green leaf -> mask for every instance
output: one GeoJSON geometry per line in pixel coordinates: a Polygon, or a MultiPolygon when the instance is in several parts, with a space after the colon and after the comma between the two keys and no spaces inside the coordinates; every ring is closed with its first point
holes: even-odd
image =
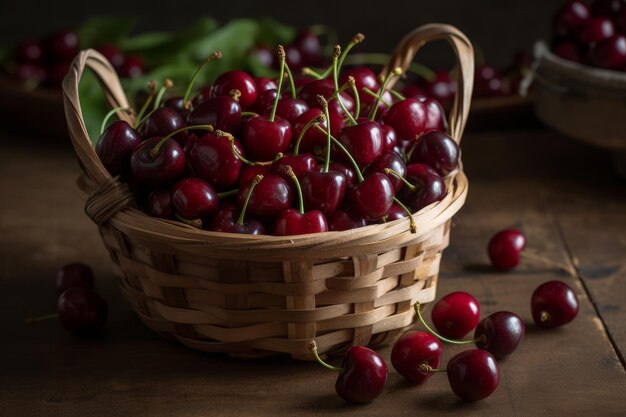
{"type": "Polygon", "coordinates": [[[264,18],[259,20],[259,32],[256,41],[258,43],[273,46],[288,43],[294,40],[296,33],[295,28],[282,24],[275,20],[270,18],[264,18]]]}
{"type": "Polygon", "coordinates": [[[97,47],[104,43],[111,43],[118,44],[123,38],[127,37],[130,31],[135,24],[135,20],[131,18],[125,18],[106,16],[100,16],[91,18],[84,22],[82,26],[76,32],[82,48],[93,47],[97,47]]]}
{"type": "Polygon", "coordinates": [[[124,51],[137,52],[144,50],[155,49],[169,42],[171,42],[174,36],[170,33],[160,32],[148,32],[132,37],[122,39],[119,43],[120,49],[124,51]]]}

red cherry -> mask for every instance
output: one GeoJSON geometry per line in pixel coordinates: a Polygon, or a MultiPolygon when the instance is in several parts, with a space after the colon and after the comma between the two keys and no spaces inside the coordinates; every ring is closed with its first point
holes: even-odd
{"type": "Polygon", "coordinates": [[[435,77],[429,82],[422,86],[427,96],[431,97],[444,104],[451,102],[455,95],[457,86],[455,80],[451,79],[448,71],[444,70],[439,70],[435,72],[435,77]]]}
{"type": "Polygon", "coordinates": [[[264,165],[244,165],[241,170],[241,171],[238,183],[240,187],[250,182],[255,176],[259,174],[264,176],[270,172],[270,166],[264,165]]]}
{"type": "Polygon", "coordinates": [[[350,186],[348,190],[348,199],[352,207],[353,213],[364,219],[373,221],[378,220],[385,216],[388,212],[393,202],[394,191],[392,183],[385,174],[379,173],[375,173],[359,183],[350,186]]]}
{"type": "Polygon", "coordinates": [[[254,79],[248,74],[242,71],[234,70],[221,74],[215,81],[211,92],[212,96],[229,96],[232,90],[238,90],[241,94],[239,99],[242,109],[246,110],[252,106],[255,102],[257,100],[258,94],[254,79]]]}
{"type": "Polygon", "coordinates": [[[400,206],[399,205],[394,203],[391,207],[386,217],[386,221],[392,221],[402,219],[408,217],[408,214],[405,209],[400,206]]]}
{"type": "MultiPolygon", "coordinates": [[[[406,166],[400,156],[395,152],[388,150],[384,150],[378,158],[365,168],[364,173],[366,177],[376,172],[385,173],[385,169],[391,169],[397,174],[403,177],[406,175],[406,166]]],[[[386,174],[392,184],[396,193],[401,189],[404,183],[399,179],[397,175],[390,174],[386,174]]]]}
{"type": "Polygon", "coordinates": [[[434,169],[440,176],[445,176],[457,168],[460,154],[460,149],[456,141],[444,132],[440,131],[430,131],[422,136],[416,143],[410,155],[410,162],[425,164],[434,169]]]}
{"type": "MultiPolygon", "coordinates": [[[[229,138],[225,135],[214,132],[203,135],[196,141],[194,146],[187,152],[189,162],[197,176],[206,181],[214,187],[221,190],[236,184],[239,178],[243,163],[233,152],[229,138]]],[[[233,139],[234,146],[240,155],[244,155],[243,146],[235,139],[233,139]]]]}
{"type": "Polygon", "coordinates": [[[367,221],[360,217],[354,215],[348,211],[344,210],[337,210],[332,216],[330,221],[329,228],[332,231],[340,231],[349,230],[361,227],[367,226],[367,221]]]}
{"type": "Polygon", "coordinates": [[[341,371],[337,379],[335,387],[338,394],[345,400],[352,403],[367,403],[373,401],[383,390],[387,380],[388,372],[387,366],[383,360],[377,353],[370,349],[362,346],[352,346],[345,354],[341,368],[341,371]]]}
{"type": "Polygon", "coordinates": [[[116,176],[130,173],[130,159],[133,152],[141,143],[141,139],[132,127],[125,121],[116,121],[107,127],[100,137],[96,145],[95,150],[103,165],[112,176],[116,176]]]}
{"type": "Polygon", "coordinates": [[[131,169],[134,180],[141,184],[156,186],[171,183],[180,178],[185,172],[187,165],[186,157],[182,148],[175,140],[166,140],[161,146],[157,153],[155,150],[156,146],[162,141],[162,137],[157,136],[153,138],[146,140],[140,144],[131,155],[131,169]]]}
{"type": "Polygon", "coordinates": [[[435,304],[431,314],[432,321],[440,335],[447,338],[454,339],[458,339],[462,338],[476,327],[479,321],[480,315],[480,309],[477,300],[469,293],[458,291],[449,294],[445,296],[435,304]]]}
{"type": "MultiPolygon", "coordinates": [[[[279,176],[271,174],[266,174],[256,187],[251,195],[247,209],[247,211],[250,215],[261,218],[270,218],[276,216],[287,209],[291,207],[293,198],[291,190],[287,182],[279,176]]],[[[240,187],[237,197],[237,204],[240,209],[243,207],[251,183],[250,182],[240,187]]]]}
{"type": "Polygon", "coordinates": [[[555,45],[553,49],[554,54],[564,59],[575,62],[581,62],[582,60],[579,48],[574,42],[567,41],[563,41],[555,45]]]}
{"type": "Polygon", "coordinates": [[[57,293],[60,294],[70,288],[94,288],[94,278],[92,269],[88,265],[78,262],[73,263],[67,264],[57,271],[56,285],[57,293]]]}
{"type": "Polygon", "coordinates": [[[250,157],[256,161],[264,161],[273,160],[279,152],[285,152],[288,148],[291,142],[292,136],[292,128],[288,121],[278,116],[272,121],[269,116],[258,116],[247,120],[244,124],[243,131],[243,143],[246,150],[250,157]]]}
{"type": "MultiPolygon", "coordinates": [[[[148,139],[157,136],[166,136],[175,131],[176,130],[186,127],[186,123],[177,111],[167,107],[158,108],[148,116],[140,127],[139,132],[143,139],[148,139]]],[[[189,137],[185,130],[176,134],[174,138],[177,142],[184,146],[189,137]]]]}
{"type": "Polygon", "coordinates": [[[247,56],[255,60],[264,67],[269,68],[274,67],[275,63],[275,54],[273,50],[269,47],[264,45],[257,45],[252,48],[247,52],[247,56]]]}
{"type": "Polygon", "coordinates": [[[301,185],[304,203],[305,210],[319,210],[326,216],[331,217],[343,200],[346,191],[347,185],[346,177],[343,173],[329,170],[329,172],[321,172],[311,171],[306,173],[302,176],[301,185]]]}
{"type": "Polygon", "coordinates": [[[44,56],[44,48],[43,43],[40,39],[34,38],[24,39],[18,43],[15,50],[16,58],[19,63],[42,63],[44,56]]]}
{"type": "Polygon", "coordinates": [[[626,66],[626,37],[622,34],[616,34],[608,39],[599,42],[592,48],[590,53],[592,62],[599,67],[614,70],[620,70],[626,66]]]}
{"type": "Polygon", "coordinates": [[[432,130],[438,130],[443,131],[447,130],[447,122],[446,115],[445,111],[442,106],[438,101],[433,98],[423,96],[418,98],[426,107],[426,115],[425,132],[428,132],[432,130]]]}
{"type": "Polygon", "coordinates": [[[241,225],[238,221],[238,218],[236,204],[231,203],[221,205],[220,209],[213,219],[210,230],[218,232],[235,233],[242,234],[261,235],[266,233],[264,225],[259,221],[252,219],[242,219],[241,225]]]}
{"type": "Polygon", "coordinates": [[[439,365],[444,351],[441,342],[434,336],[429,333],[421,331],[408,331],[401,336],[394,344],[391,354],[391,362],[396,371],[412,383],[419,384],[424,382],[434,374],[426,371],[420,366],[424,364],[436,369],[439,365]]]}
{"type": "Polygon", "coordinates": [[[447,374],[450,385],[454,393],[460,398],[465,401],[476,401],[484,399],[493,393],[498,386],[500,377],[499,368],[495,359],[489,352],[481,349],[474,349],[461,352],[453,357],[448,363],[447,368],[447,374]]]}
{"type": "Polygon", "coordinates": [[[65,61],[73,59],[77,54],[79,50],[79,41],[75,32],[67,30],[60,30],[49,36],[46,43],[47,50],[47,54],[53,61],[65,61]]]}
{"type": "Polygon", "coordinates": [[[266,91],[279,88],[277,83],[275,79],[264,77],[256,77],[254,79],[257,90],[257,92],[259,95],[266,91]]]}
{"type": "Polygon", "coordinates": [[[145,73],[146,68],[143,60],[140,56],[136,55],[129,55],[125,57],[123,64],[116,70],[121,78],[135,78],[139,77],[145,73]]]}
{"type": "Polygon", "coordinates": [[[219,202],[217,194],[213,188],[206,182],[198,178],[186,178],[177,182],[172,188],[172,203],[176,213],[186,219],[196,219],[211,216],[217,212],[219,202]]]}
{"type": "Polygon", "coordinates": [[[313,210],[303,213],[302,213],[295,209],[287,209],[278,216],[275,223],[274,234],[280,236],[298,235],[323,232],[328,231],[328,226],[326,218],[320,210],[313,210]]]}
{"type": "Polygon", "coordinates": [[[366,67],[353,67],[343,71],[338,82],[342,85],[349,81],[349,77],[353,77],[355,80],[355,85],[357,89],[360,101],[362,105],[370,105],[375,101],[375,97],[365,93],[363,89],[366,88],[376,93],[380,87],[380,86],[375,73],[370,69],[366,67]]]}
{"type": "MultiPolygon", "coordinates": [[[[359,166],[365,166],[376,160],[381,154],[383,150],[383,137],[382,130],[377,122],[370,121],[366,121],[352,126],[347,126],[341,129],[338,140],[347,150],[359,166]]],[[[334,152],[342,158],[345,154],[334,145],[334,152]]]]}
{"type": "Polygon", "coordinates": [[[62,293],[58,299],[57,306],[60,321],[63,326],[70,331],[78,334],[87,336],[95,334],[102,328],[106,321],[108,313],[108,308],[106,302],[93,290],[89,288],[69,288],[62,293]]]}
{"type": "Polygon", "coordinates": [[[511,228],[500,231],[491,238],[488,245],[488,255],[494,268],[505,271],[513,268],[519,264],[521,253],[525,247],[526,242],[526,238],[519,230],[511,228]]]}
{"type": "Polygon", "coordinates": [[[531,308],[533,319],[538,326],[546,328],[552,328],[564,325],[572,321],[577,315],[579,308],[579,304],[578,299],[575,293],[568,285],[561,281],[554,280],[545,283],[539,286],[533,293],[531,300],[531,308]]]}
{"type": "Polygon", "coordinates": [[[294,41],[294,45],[299,52],[303,66],[313,66],[319,63],[321,56],[321,46],[319,38],[310,28],[305,28],[298,33],[294,41]]]}
{"type": "Polygon", "coordinates": [[[511,312],[503,311],[499,311],[484,318],[479,322],[474,333],[474,338],[477,347],[488,351],[497,359],[501,359],[515,351],[524,336],[525,326],[521,318],[517,315],[511,312]]]}
{"type": "Polygon", "coordinates": [[[592,17],[586,23],[579,36],[579,40],[583,43],[588,44],[605,40],[611,38],[615,33],[615,29],[612,21],[606,17],[592,17]]]}
{"type": "Polygon", "coordinates": [[[441,176],[433,169],[429,166],[424,164],[415,163],[407,165],[406,170],[406,180],[413,185],[413,188],[405,186],[402,190],[402,199],[413,212],[418,211],[427,206],[435,202],[442,200],[446,193],[446,188],[445,183],[441,176]]]}
{"type": "Polygon", "coordinates": [[[241,107],[239,101],[228,95],[218,96],[206,99],[197,105],[189,114],[187,118],[188,125],[199,125],[206,124],[211,125],[217,130],[221,130],[237,136],[241,130],[242,120],[241,107]]]}
{"type": "Polygon", "coordinates": [[[584,27],[591,15],[588,7],[584,2],[577,0],[569,0],[556,11],[553,20],[553,32],[558,35],[563,37],[572,36],[576,36],[584,27]]]}
{"type": "Polygon", "coordinates": [[[383,118],[384,123],[392,126],[396,132],[399,139],[414,140],[424,132],[426,125],[426,105],[417,99],[408,98],[392,105],[383,118]]]}
{"type": "Polygon", "coordinates": [[[398,140],[397,138],[397,134],[393,128],[389,125],[385,124],[379,124],[382,130],[383,138],[383,150],[393,150],[396,145],[398,140]]]}
{"type": "Polygon", "coordinates": [[[97,48],[98,52],[100,52],[113,66],[117,71],[124,64],[125,58],[123,54],[118,47],[112,44],[104,44],[97,48]]]}
{"type": "Polygon", "coordinates": [[[169,219],[173,218],[174,214],[174,210],[172,205],[171,194],[170,190],[167,188],[160,188],[153,191],[148,197],[146,211],[150,216],[169,219]]]}
{"type": "MultiPolygon", "coordinates": [[[[299,152],[314,152],[315,148],[318,147],[325,149],[327,142],[327,135],[314,127],[311,127],[302,134],[304,129],[309,122],[315,118],[323,114],[322,110],[318,108],[311,108],[297,118],[293,126],[293,138],[297,139],[302,135],[302,139],[299,148],[299,152]]],[[[342,117],[331,113],[330,118],[331,133],[335,138],[339,133],[340,129],[345,125],[342,117]]],[[[327,123],[325,120],[319,124],[325,131],[327,128],[327,123]]]]}

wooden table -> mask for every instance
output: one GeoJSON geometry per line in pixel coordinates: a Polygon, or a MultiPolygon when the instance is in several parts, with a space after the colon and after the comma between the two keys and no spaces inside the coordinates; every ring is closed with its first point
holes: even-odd
{"type": "MultiPolygon", "coordinates": [[[[424,386],[410,386],[391,368],[386,392],[371,405],[355,407],[344,403],[334,392],[335,375],[313,363],[297,362],[283,358],[243,361],[195,352],[163,340],[145,328],[121,297],[95,226],[85,217],[75,181],[79,171],[69,144],[49,145],[7,132],[0,134],[0,272],[1,276],[0,317],[2,340],[0,347],[0,416],[302,416],[313,415],[382,416],[450,415],[469,416],[611,416],[626,415],[626,376],[623,363],[626,344],[626,184],[613,173],[607,154],[542,130],[538,131],[468,134],[463,142],[464,164],[470,180],[469,200],[455,220],[450,247],[444,253],[438,295],[461,289],[476,295],[484,315],[504,309],[516,312],[527,322],[526,337],[517,352],[501,363],[501,385],[486,401],[470,404],[459,401],[449,389],[445,375],[436,375],[424,386]],[[110,304],[110,318],[102,338],[84,341],[66,332],[54,321],[28,327],[23,324],[26,317],[54,311],[56,299],[54,284],[56,270],[65,263],[78,260],[91,264],[96,273],[98,289],[110,304]],[[576,277],[540,263],[525,262],[512,272],[496,274],[487,265],[486,242],[498,229],[517,226],[528,236],[528,246],[555,260],[575,266],[576,277]],[[540,283],[557,278],[573,286],[580,300],[580,314],[573,323],[550,332],[533,326],[529,309],[530,294],[540,283]]],[[[463,348],[446,347],[446,359],[463,348]]],[[[391,352],[389,346],[379,351],[386,360],[391,352]]]]}

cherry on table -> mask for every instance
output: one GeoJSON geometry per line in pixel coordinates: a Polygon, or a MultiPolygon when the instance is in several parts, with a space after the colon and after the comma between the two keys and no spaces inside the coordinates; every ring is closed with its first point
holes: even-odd
{"type": "Polygon", "coordinates": [[[447,374],[450,385],[454,393],[460,398],[465,401],[476,401],[481,400],[489,396],[495,391],[498,386],[500,378],[499,367],[494,357],[488,351],[481,349],[470,349],[457,354],[447,363],[447,374]]]}
{"type": "Polygon", "coordinates": [[[391,354],[391,362],[396,371],[412,383],[420,384],[424,382],[434,374],[425,371],[423,365],[427,365],[432,368],[438,368],[444,351],[441,343],[438,338],[426,332],[420,331],[409,331],[405,333],[394,343],[391,354]]]}
{"type": "Polygon", "coordinates": [[[70,288],[94,288],[94,275],[92,269],[86,264],[79,262],[74,262],[65,265],[57,271],[56,282],[56,288],[58,295],[70,288]]]}
{"type": "Polygon", "coordinates": [[[478,324],[474,333],[474,339],[476,346],[489,352],[497,359],[501,359],[515,351],[523,338],[525,331],[525,327],[524,323],[520,317],[514,313],[506,311],[498,311],[482,319],[478,324]]]}
{"type": "Polygon", "coordinates": [[[460,291],[449,293],[438,301],[433,308],[431,315],[432,322],[439,333],[446,338],[459,339],[463,337],[477,326],[480,318],[480,310],[478,302],[471,294],[460,291]]]}
{"type": "Polygon", "coordinates": [[[81,335],[89,336],[95,334],[102,328],[106,321],[108,313],[108,308],[106,303],[103,298],[96,293],[93,289],[87,288],[69,288],[62,293],[59,298],[57,304],[59,319],[62,325],[71,332],[81,335]]]}
{"type": "Polygon", "coordinates": [[[488,244],[488,255],[494,268],[504,271],[512,269],[519,264],[521,253],[524,249],[526,244],[526,238],[518,229],[510,228],[498,232],[491,238],[488,244]]]}
{"type": "Polygon", "coordinates": [[[538,326],[546,328],[552,328],[564,325],[572,321],[577,315],[579,308],[579,304],[578,299],[575,293],[568,285],[561,281],[553,280],[540,285],[533,293],[531,300],[531,308],[533,319],[538,326]]]}

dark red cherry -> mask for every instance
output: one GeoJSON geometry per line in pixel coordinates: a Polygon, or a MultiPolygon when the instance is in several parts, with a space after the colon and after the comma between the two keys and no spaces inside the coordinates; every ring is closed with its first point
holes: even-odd
{"type": "Polygon", "coordinates": [[[405,209],[400,206],[399,205],[394,203],[391,207],[386,217],[386,221],[392,221],[402,219],[408,217],[408,214],[405,209]]]}
{"type": "Polygon", "coordinates": [[[295,155],[289,154],[285,155],[281,158],[274,161],[270,168],[270,172],[274,174],[279,175],[288,182],[291,182],[292,180],[288,173],[288,167],[290,167],[298,179],[302,179],[305,174],[312,171],[317,171],[318,167],[316,158],[312,154],[306,153],[295,155]]]}
{"type": "Polygon", "coordinates": [[[246,110],[252,106],[255,102],[257,100],[258,94],[254,79],[248,74],[242,71],[234,70],[221,74],[215,81],[211,92],[212,96],[229,96],[232,90],[238,90],[241,94],[239,101],[242,109],[246,110]]]}
{"type": "Polygon", "coordinates": [[[388,177],[392,184],[396,193],[402,188],[403,182],[396,175],[384,173],[386,168],[391,169],[404,178],[406,174],[406,166],[400,156],[395,152],[388,150],[384,150],[380,156],[373,162],[365,168],[364,173],[366,177],[375,172],[383,173],[388,177]]]}
{"type": "MultiPolygon", "coordinates": [[[[316,97],[321,94],[327,101],[335,92],[334,84],[331,79],[325,78],[327,79],[314,80],[303,86],[298,95],[300,99],[304,100],[308,104],[311,109],[316,108],[323,108],[316,97]]],[[[328,103],[330,116],[341,117],[343,120],[345,114],[336,98],[328,103]]],[[[342,93],[341,94],[342,101],[348,111],[354,111],[354,101],[348,94],[342,93]]],[[[333,128],[331,123],[331,129],[333,128]]]]}
{"type": "Polygon", "coordinates": [[[443,178],[433,169],[429,165],[413,163],[408,165],[405,178],[409,183],[413,185],[414,189],[405,186],[402,190],[402,199],[413,212],[417,211],[437,201],[442,200],[446,192],[446,187],[443,178]]]}
{"type": "MultiPolygon", "coordinates": [[[[236,184],[239,178],[242,167],[242,162],[233,152],[229,138],[216,132],[212,132],[201,136],[187,154],[189,163],[197,176],[210,184],[217,189],[221,190],[236,184]]],[[[240,143],[235,138],[233,141],[235,147],[239,154],[244,155],[244,150],[240,143]]]]}
{"type": "Polygon", "coordinates": [[[519,264],[521,253],[525,249],[526,238],[519,230],[511,228],[500,231],[491,238],[488,244],[488,253],[491,263],[494,268],[505,271],[513,268],[519,264]]]}
{"type": "Polygon", "coordinates": [[[217,232],[234,233],[243,234],[260,235],[267,234],[264,225],[260,222],[256,220],[248,218],[244,220],[243,224],[237,224],[238,216],[238,211],[235,204],[220,208],[220,209],[213,219],[210,230],[217,232]]]}
{"type": "Polygon", "coordinates": [[[392,105],[383,118],[384,123],[389,125],[394,128],[399,139],[414,140],[420,136],[424,131],[426,126],[426,105],[417,99],[408,98],[392,105]]]}
{"type": "Polygon", "coordinates": [[[131,169],[134,180],[141,184],[156,186],[171,183],[180,178],[184,173],[187,166],[187,161],[183,149],[177,141],[170,139],[164,142],[158,151],[155,148],[164,137],[157,136],[153,138],[146,140],[140,144],[131,155],[131,169]]]}
{"type": "Polygon", "coordinates": [[[591,5],[591,13],[595,16],[605,16],[613,18],[618,15],[620,11],[626,8],[623,0],[594,0],[591,5]]]}
{"type": "Polygon", "coordinates": [[[86,264],[78,262],[73,263],[67,264],[57,271],[56,286],[57,293],[60,294],[70,288],[94,288],[94,277],[92,269],[86,264]]]}
{"type": "Polygon", "coordinates": [[[446,131],[448,126],[445,111],[442,106],[437,100],[424,96],[417,99],[426,105],[426,115],[425,132],[432,130],[437,130],[446,131]]]}
{"type": "Polygon", "coordinates": [[[144,61],[140,56],[136,55],[127,55],[124,60],[122,64],[117,70],[120,77],[125,78],[135,78],[139,77],[144,74],[146,70],[144,61]]]}
{"type": "Polygon", "coordinates": [[[346,191],[347,185],[346,177],[343,173],[334,171],[325,172],[313,171],[309,171],[303,175],[300,182],[303,196],[305,211],[318,210],[328,217],[332,215],[342,202],[346,191]]]}
{"type": "Polygon", "coordinates": [[[57,307],[61,324],[70,331],[77,334],[87,336],[93,335],[99,331],[104,325],[106,321],[108,313],[108,308],[106,302],[93,289],[87,288],[69,288],[62,293],[57,302],[57,307]]]}
{"type": "Polygon", "coordinates": [[[177,182],[172,188],[172,204],[176,213],[186,219],[196,219],[211,216],[217,212],[219,202],[217,194],[213,188],[206,182],[198,178],[186,178],[177,182]]]}
{"type": "Polygon", "coordinates": [[[259,95],[266,91],[271,90],[277,90],[278,86],[278,85],[275,79],[264,77],[256,77],[254,79],[257,90],[257,92],[259,95]]]}
{"type": "Polygon", "coordinates": [[[613,22],[607,17],[592,17],[586,23],[579,36],[579,40],[583,43],[588,44],[605,40],[611,38],[615,33],[615,28],[613,22]]]}
{"type": "Polygon", "coordinates": [[[210,85],[206,85],[201,88],[200,89],[192,99],[192,104],[194,108],[211,98],[212,86],[210,85]]]}
{"type": "Polygon", "coordinates": [[[473,95],[477,97],[496,97],[508,94],[508,86],[505,82],[501,73],[491,66],[487,65],[477,66],[475,73],[473,95]]]}
{"type": "Polygon", "coordinates": [[[300,99],[294,99],[290,97],[286,97],[279,100],[277,108],[276,114],[289,122],[293,126],[300,115],[306,112],[309,108],[306,102],[300,99]]]}
{"type": "Polygon", "coordinates": [[[288,121],[278,116],[275,117],[274,121],[271,121],[269,116],[264,115],[251,118],[244,123],[243,130],[243,144],[250,158],[255,161],[266,161],[273,160],[279,152],[285,152],[288,148],[291,142],[292,136],[292,128],[288,121]]]}
{"type": "Polygon", "coordinates": [[[374,97],[364,92],[364,87],[376,93],[380,87],[380,86],[375,73],[371,69],[361,66],[357,67],[349,68],[343,71],[340,78],[340,86],[349,81],[349,77],[353,77],[355,79],[355,83],[359,96],[360,101],[362,105],[367,105],[371,104],[375,101],[374,97]]]}
{"type": "Polygon", "coordinates": [[[387,366],[383,360],[377,353],[370,349],[362,346],[352,346],[345,354],[341,367],[342,370],[339,375],[336,382],[335,388],[338,395],[348,402],[355,403],[367,403],[373,401],[383,390],[387,380],[388,372],[387,366]]]}
{"type": "Polygon", "coordinates": [[[591,50],[591,61],[597,66],[603,68],[614,70],[620,70],[626,66],[626,37],[622,34],[616,34],[610,38],[597,43],[591,50]]]}
{"type": "MultiPolygon", "coordinates": [[[[249,203],[247,207],[247,212],[251,215],[262,219],[276,216],[287,209],[291,207],[293,198],[291,190],[288,183],[284,179],[277,175],[269,174],[265,174],[263,178],[258,184],[251,195],[249,203]]],[[[237,197],[237,204],[240,209],[243,207],[251,182],[248,182],[240,187],[237,197]]]]}
{"type": "Polygon", "coordinates": [[[443,348],[441,342],[434,336],[429,333],[422,331],[408,331],[401,336],[394,344],[391,354],[391,362],[396,371],[412,383],[420,384],[424,382],[434,374],[421,369],[421,365],[427,365],[433,368],[438,368],[443,354],[443,348]]]}
{"type": "MultiPolygon", "coordinates": [[[[166,136],[171,133],[186,126],[185,122],[181,116],[177,111],[167,107],[158,108],[148,116],[140,127],[139,132],[142,138],[146,139],[158,136],[166,136]]],[[[187,132],[183,131],[175,135],[174,138],[177,142],[184,146],[188,138],[187,132]]]]}
{"type": "Polygon", "coordinates": [[[449,135],[442,131],[430,131],[422,136],[416,143],[410,155],[410,162],[425,164],[433,168],[441,176],[445,176],[457,168],[459,159],[460,151],[458,144],[449,135]]]}
{"type": "Polygon", "coordinates": [[[113,66],[116,70],[120,68],[124,63],[125,59],[124,55],[118,47],[112,44],[105,44],[98,47],[97,49],[113,66]]]}
{"type": "Polygon", "coordinates": [[[552,50],[554,54],[564,59],[575,62],[581,62],[582,60],[581,56],[580,49],[576,43],[569,41],[564,41],[555,45],[552,50]]]}
{"type": "Polygon", "coordinates": [[[380,126],[382,130],[383,138],[383,150],[393,150],[397,143],[397,135],[394,128],[389,125],[382,123],[380,126]]]}
{"type": "Polygon", "coordinates": [[[525,328],[524,323],[520,317],[514,313],[506,311],[501,311],[492,314],[482,319],[478,324],[474,333],[474,337],[476,346],[489,352],[497,359],[501,359],[515,351],[524,336],[525,328]]]}
{"type": "MultiPolygon", "coordinates": [[[[284,47],[286,58],[286,62],[289,67],[292,71],[297,73],[304,66],[302,56],[300,51],[296,45],[291,44],[284,47]]],[[[279,64],[274,64],[277,66],[279,64]]]]}
{"type": "Polygon", "coordinates": [[[393,202],[394,191],[392,183],[385,174],[379,173],[374,173],[359,183],[353,185],[348,188],[348,199],[354,213],[358,216],[371,221],[379,220],[387,214],[393,202]]]}
{"type": "Polygon", "coordinates": [[[240,176],[238,182],[240,187],[246,184],[252,180],[256,175],[260,174],[264,176],[270,172],[270,166],[264,165],[244,165],[241,170],[240,176]]]}
{"type": "Polygon", "coordinates": [[[431,314],[432,321],[441,336],[451,339],[460,339],[475,328],[479,322],[480,314],[480,309],[477,301],[471,294],[461,291],[456,291],[445,296],[436,303],[431,314]]]}
{"type": "Polygon", "coordinates": [[[338,162],[331,162],[329,165],[329,172],[334,171],[342,173],[346,179],[346,185],[349,186],[355,183],[356,179],[356,175],[355,171],[351,168],[342,163],[338,162]]]}
{"type": "Polygon", "coordinates": [[[297,235],[323,232],[328,231],[328,224],[326,218],[322,212],[318,210],[313,210],[302,213],[295,209],[290,208],[280,213],[275,222],[274,235],[281,236],[297,235]]]}
{"type": "Polygon", "coordinates": [[[349,230],[361,227],[367,226],[368,222],[364,219],[355,215],[348,211],[339,209],[333,214],[331,219],[329,223],[329,229],[332,231],[340,231],[349,230]]]}
{"type": "Polygon", "coordinates": [[[553,280],[555,281],[549,281],[539,286],[533,293],[531,300],[531,309],[534,322],[541,327],[548,328],[552,328],[564,325],[572,321],[577,315],[579,308],[579,304],[578,299],[575,293],[568,285],[561,281],[553,280]]]}
{"type": "Polygon", "coordinates": [[[126,174],[130,172],[130,159],[133,152],[141,143],[141,139],[132,127],[125,121],[116,121],[107,127],[100,137],[96,145],[95,150],[103,165],[113,177],[120,175],[126,174]]]}
{"type": "Polygon", "coordinates": [[[591,15],[588,7],[584,2],[577,0],[567,0],[556,12],[553,18],[553,32],[557,35],[565,37],[578,35],[591,15]]]}
{"type": "Polygon", "coordinates": [[[450,103],[454,97],[457,88],[456,81],[451,78],[449,72],[445,70],[439,70],[435,72],[435,77],[427,83],[422,86],[427,96],[435,99],[441,103],[450,103]]]}
{"type": "MultiPolygon", "coordinates": [[[[373,162],[381,155],[383,148],[383,136],[381,126],[376,122],[370,121],[366,121],[357,124],[344,127],[340,132],[338,140],[347,150],[359,166],[365,166],[373,162]]],[[[334,146],[334,152],[344,161],[345,155],[341,150],[334,146]]]]}
{"type": "Polygon", "coordinates": [[[44,58],[44,48],[43,43],[40,39],[34,38],[26,39],[19,42],[16,47],[15,52],[16,58],[19,63],[41,63],[44,58]]]}
{"type": "Polygon", "coordinates": [[[172,204],[171,193],[169,188],[158,188],[150,193],[147,200],[146,211],[150,216],[161,218],[170,219],[174,217],[174,210],[172,204]]]}
{"type": "MultiPolygon", "coordinates": [[[[314,152],[315,148],[318,147],[325,149],[327,142],[327,135],[317,129],[313,126],[308,129],[303,135],[300,143],[299,150],[301,152],[314,152]]],[[[294,142],[300,137],[301,133],[307,124],[313,119],[324,113],[320,108],[311,108],[297,118],[293,126],[293,134],[294,142]]],[[[344,124],[343,118],[335,114],[330,114],[330,118],[331,134],[335,137],[337,137],[344,124]]],[[[327,127],[327,123],[325,119],[320,125],[325,131],[327,127]]]]}
{"type": "Polygon", "coordinates": [[[56,61],[65,61],[73,59],[79,51],[79,41],[75,32],[68,30],[60,30],[49,36],[46,43],[46,48],[47,56],[56,61]]]}
{"type": "Polygon", "coordinates": [[[459,353],[449,360],[447,367],[447,374],[450,385],[454,393],[460,398],[465,401],[476,401],[484,399],[493,393],[498,386],[500,377],[499,368],[495,359],[490,353],[482,349],[471,349],[459,353]]]}
{"type": "Polygon", "coordinates": [[[46,68],[42,64],[34,63],[22,63],[17,66],[14,76],[17,80],[23,83],[31,84],[34,86],[41,84],[45,84],[48,76],[48,72],[46,68]]]}
{"type": "Polygon", "coordinates": [[[207,124],[211,125],[216,129],[231,133],[233,135],[238,135],[241,130],[242,122],[241,107],[239,101],[230,96],[223,95],[210,98],[197,105],[190,113],[187,119],[188,125],[202,125],[207,124]]]}
{"type": "Polygon", "coordinates": [[[259,94],[257,99],[255,103],[252,107],[251,110],[257,113],[262,114],[271,111],[275,102],[276,97],[278,93],[277,89],[269,89],[259,94]]]}
{"type": "Polygon", "coordinates": [[[321,58],[322,52],[319,37],[309,28],[305,28],[298,32],[294,41],[294,45],[299,52],[303,66],[313,66],[318,64],[321,58]]]}

